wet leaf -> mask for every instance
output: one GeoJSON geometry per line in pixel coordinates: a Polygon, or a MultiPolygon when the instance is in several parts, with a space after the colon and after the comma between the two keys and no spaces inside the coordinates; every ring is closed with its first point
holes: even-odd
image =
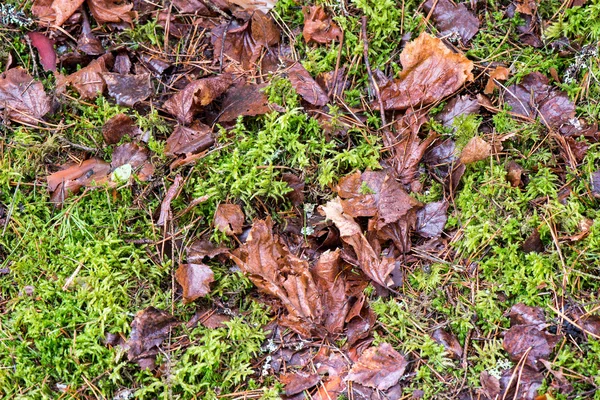
{"type": "Polygon", "coordinates": [[[74,73],[66,77],[65,84],[70,83],[80,95],[82,99],[89,100],[94,100],[98,95],[103,93],[106,85],[103,75],[108,72],[108,68],[107,64],[112,64],[113,58],[110,53],[107,53],[102,56],[92,61],[89,65],[74,73]]]}
{"type": "Polygon", "coordinates": [[[45,71],[56,71],[56,63],[57,57],[54,48],[54,41],[50,39],[42,33],[34,32],[29,32],[27,35],[31,41],[31,44],[37,49],[39,56],[41,65],[42,65],[45,71]]]}
{"type": "Polygon", "coordinates": [[[86,54],[91,55],[100,55],[106,52],[101,42],[94,34],[92,30],[86,13],[85,12],[81,14],[83,18],[82,27],[82,31],[77,41],[77,49],[86,54]]]}
{"type": "Polygon", "coordinates": [[[465,146],[462,151],[460,158],[460,163],[467,164],[483,160],[490,157],[492,149],[491,145],[479,136],[474,136],[465,146]]]}
{"type": "Polygon", "coordinates": [[[124,165],[129,164],[134,171],[139,180],[144,181],[150,180],[154,172],[154,165],[149,161],[150,151],[144,147],[135,143],[125,143],[115,148],[112,155],[111,167],[113,170],[124,165]]]}
{"type": "Polygon", "coordinates": [[[285,181],[292,190],[292,191],[288,193],[287,192],[285,196],[290,200],[292,204],[297,206],[303,204],[305,199],[304,195],[305,181],[299,177],[293,174],[289,173],[285,173],[281,175],[282,181],[285,181]]]}
{"type": "Polygon", "coordinates": [[[136,16],[135,12],[131,11],[133,7],[132,3],[128,4],[120,0],[87,0],[87,4],[94,18],[98,24],[110,23],[118,23],[123,22],[133,26],[133,20],[136,16]]]}
{"type": "Polygon", "coordinates": [[[426,204],[424,207],[417,211],[417,222],[415,232],[420,235],[427,238],[432,238],[441,235],[447,221],[447,212],[449,205],[448,201],[442,201],[426,204]]]}
{"type": "Polygon", "coordinates": [[[183,182],[183,178],[178,174],[175,178],[172,185],[170,186],[163,199],[161,203],[160,214],[158,219],[156,223],[157,226],[163,226],[167,223],[172,219],[171,203],[176,197],[179,194],[181,185],[183,182]]]}
{"type": "Polygon", "coordinates": [[[166,312],[153,307],[149,307],[137,313],[131,325],[131,332],[126,344],[128,360],[136,362],[143,366],[151,367],[155,358],[159,351],[158,348],[167,337],[171,329],[179,324],[175,318],[166,312]]]}
{"type": "Polygon", "coordinates": [[[228,74],[222,74],[190,82],[183,90],[174,95],[164,103],[164,107],[169,113],[177,118],[180,123],[185,124],[191,123],[193,118],[200,110],[226,91],[232,85],[232,76],[228,74]]]}
{"type": "Polygon", "coordinates": [[[591,173],[591,191],[592,195],[596,198],[600,198],[600,171],[596,172],[591,173]]]}
{"type": "Polygon", "coordinates": [[[109,95],[116,101],[116,103],[123,106],[132,107],[137,103],[146,99],[153,94],[153,89],[150,80],[150,74],[128,75],[124,75],[116,73],[103,73],[102,76],[104,79],[108,88],[109,95]]]}
{"type": "Polygon", "coordinates": [[[234,120],[240,116],[252,116],[265,114],[271,111],[267,97],[263,91],[267,84],[247,84],[240,86],[234,86],[227,91],[223,100],[221,108],[221,113],[218,118],[219,121],[226,122],[234,120]]]}
{"type": "Polygon", "coordinates": [[[315,373],[308,373],[299,371],[281,375],[280,380],[285,386],[285,393],[288,397],[302,392],[318,384],[321,380],[320,376],[315,373]]]}
{"type": "Polygon", "coordinates": [[[379,390],[386,390],[398,383],[404,372],[408,363],[405,358],[387,343],[383,343],[376,347],[371,347],[364,352],[350,370],[346,379],[360,384],[364,386],[375,388],[379,390]]]}
{"type": "Polygon", "coordinates": [[[326,13],[322,6],[308,6],[303,8],[304,21],[303,34],[303,38],[307,43],[314,42],[324,44],[328,44],[336,40],[341,40],[342,36],[342,32],[338,25],[333,22],[331,18],[326,13]]]}
{"type": "Polygon", "coordinates": [[[229,236],[241,234],[245,217],[240,206],[237,204],[219,204],[216,210],[214,218],[214,224],[215,228],[229,236]]]}
{"type": "Polygon", "coordinates": [[[84,0],[35,0],[32,9],[33,14],[37,16],[42,22],[53,24],[60,26],[64,24],[77,10],[83,4],[84,0]]]}
{"type": "Polygon", "coordinates": [[[207,265],[201,264],[180,264],[180,265],[175,274],[176,281],[183,287],[183,303],[185,304],[190,303],[201,297],[203,297],[210,293],[210,283],[214,281],[214,275],[212,270],[207,265]]]}
{"type": "Polygon", "coordinates": [[[124,114],[118,114],[106,122],[102,128],[102,132],[104,139],[107,144],[116,144],[126,135],[132,138],[140,137],[143,133],[131,118],[124,114]]]}
{"type": "Polygon", "coordinates": [[[560,336],[552,335],[545,332],[532,325],[517,325],[511,327],[505,335],[503,343],[503,347],[508,353],[512,361],[517,362],[526,355],[525,364],[536,370],[540,370],[543,366],[539,363],[539,359],[547,359],[551,355],[554,348],[560,339],[560,336]]]}
{"type": "Polygon", "coordinates": [[[50,100],[46,94],[42,83],[34,80],[24,69],[17,67],[0,74],[0,110],[10,119],[15,121],[34,125],[38,125],[39,121],[49,112],[51,107],[50,100]]]}
{"type": "Polygon", "coordinates": [[[509,77],[510,71],[508,68],[502,66],[498,66],[491,72],[484,91],[485,94],[489,94],[493,93],[497,86],[494,80],[505,80],[509,77]]]}
{"type": "Polygon", "coordinates": [[[61,203],[72,194],[76,193],[83,187],[95,182],[99,184],[104,182],[108,179],[108,175],[110,171],[110,165],[99,159],[93,158],[85,161],[80,164],[71,164],[65,165],[63,169],[52,174],[46,177],[49,192],[51,193],[51,201],[55,203],[61,203]]]}
{"type": "Polygon", "coordinates": [[[403,110],[413,107],[420,107],[440,100],[458,90],[465,82],[473,80],[472,69],[474,64],[462,54],[453,53],[440,39],[435,38],[424,32],[415,40],[407,44],[400,56],[401,63],[403,68],[399,78],[381,88],[381,99],[386,110],[403,110]]]}
{"type": "Polygon", "coordinates": [[[475,114],[479,113],[480,108],[480,104],[474,97],[467,95],[455,96],[446,104],[440,113],[435,118],[447,127],[453,127],[454,119],[459,116],[475,114]]]}
{"type": "Polygon", "coordinates": [[[214,139],[211,127],[198,122],[196,122],[189,127],[178,125],[166,141],[165,154],[173,156],[176,155],[193,154],[202,152],[214,144],[214,139]]]}
{"type": "Polygon", "coordinates": [[[415,131],[402,135],[400,140],[396,141],[393,147],[393,156],[391,160],[400,182],[404,185],[409,185],[418,180],[418,166],[430,144],[436,139],[437,135],[433,134],[428,135],[425,139],[421,140],[415,131]]]}
{"type": "Polygon", "coordinates": [[[468,43],[475,35],[479,29],[480,23],[477,17],[462,3],[456,5],[449,0],[428,0],[423,4],[424,10],[427,14],[431,13],[431,17],[441,36],[450,36],[457,35],[461,38],[463,43],[468,43]]]}
{"type": "Polygon", "coordinates": [[[306,101],[311,104],[317,106],[325,106],[329,101],[327,94],[316,82],[302,65],[301,63],[297,62],[288,67],[288,78],[296,92],[306,101]]]}
{"type": "Polygon", "coordinates": [[[442,345],[452,358],[456,359],[460,359],[463,355],[463,351],[462,347],[454,335],[442,329],[437,329],[430,335],[437,343],[442,345]]]}
{"type": "Polygon", "coordinates": [[[316,264],[312,269],[312,273],[314,277],[317,290],[321,293],[322,303],[324,308],[323,323],[327,331],[334,334],[341,333],[344,327],[344,323],[349,310],[349,305],[346,294],[347,286],[345,279],[340,274],[342,270],[341,265],[340,248],[332,252],[328,251],[324,252],[319,258],[316,264]]]}
{"type": "Polygon", "coordinates": [[[533,252],[542,253],[544,252],[544,246],[541,240],[539,232],[537,228],[533,230],[533,231],[523,243],[522,248],[525,253],[529,253],[533,252]]]}
{"type": "Polygon", "coordinates": [[[543,309],[540,307],[531,307],[521,303],[513,305],[510,311],[509,315],[511,323],[511,326],[520,325],[532,325],[537,326],[541,328],[545,325],[545,315],[543,309]]]}
{"type": "Polygon", "coordinates": [[[205,258],[209,258],[211,259],[220,255],[224,255],[229,254],[229,248],[222,246],[217,246],[209,240],[205,238],[194,241],[190,246],[186,248],[187,260],[188,262],[197,264],[202,263],[205,258]]]}

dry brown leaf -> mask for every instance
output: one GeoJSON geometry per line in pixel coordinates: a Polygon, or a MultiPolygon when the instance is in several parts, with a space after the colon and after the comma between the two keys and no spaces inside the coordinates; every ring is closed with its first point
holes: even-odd
{"type": "Polygon", "coordinates": [[[52,24],[59,26],[63,25],[79,8],[85,0],[36,0],[32,7],[32,11],[42,22],[52,24]]]}
{"type": "Polygon", "coordinates": [[[529,15],[533,15],[537,12],[538,4],[539,0],[517,0],[516,3],[516,11],[520,13],[529,15]]]}
{"type": "Polygon", "coordinates": [[[245,217],[240,206],[237,204],[219,204],[216,210],[214,218],[214,224],[215,228],[229,236],[241,234],[245,217]]]}
{"type": "Polygon", "coordinates": [[[304,40],[308,43],[312,41],[323,44],[327,44],[337,40],[341,40],[342,36],[342,32],[338,25],[333,22],[331,18],[326,13],[322,6],[312,6],[308,7],[303,7],[304,22],[303,33],[304,40]]]}
{"type": "Polygon", "coordinates": [[[384,391],[397,384],[403,374],[408,364],[407,360],[387,343],[382,343],[377,347],[373,347],[366,350],[352,367],[349,372],[346,379],[360,384],[364,386],[375,388],[384,391]]]}
{"type": "Polygon", "coordinates": [[[507,179],[509,183],[510,183],[512,187],[518,187],[522,185],[522,177],[524,170],[521,166],[514,161],[511,160],[506,166],[507,174],[507,179]]]}
{"type": "Polygon", "coordinates": [[[15,121],[34,125],[38,125],[41,119],[49,112],[51,107],[50,100],[46,94],[42,83],[34,80],[23,68],[17,67],[0,74],[0,110],[10,119],[15,121]]]}
{"type": "Polygon", "coordinates": [[[465,146],[462,151],[460,158],[460,163],[467,164],[479,161],[488,158],[491,154],[492,146],[482,138],[478,136],[474,136],[465,146]]]}
{"type": "Polygon", "coordinates": [[[136,16],[135,12],[131,11],[133,7],[133,3],[127,4],[120,0],[87,0],[87,4],[94,18],[98,24],[110,23],[117,23],[124,22],[133,27],[133,20],[136,16]]]}
{"type": "Polygon", "coordinates": [[[494,80],[505,80],[509,77],[510,71],[509,69],[503,66],[498,66],[490,73],[484,92],[485,94],[489,94],[493,93],[497,86],[494,80]]]}
{"type": "Polygon", "coordinates": [[[333,334],[341,333],[344,327],[344,323],[349,310],[349,305],[346,294],[347,288],[347,284],[345,278],[340,274],[342,270],[340,254],[340,248],[332,252],[327,251],[322,254],[316,264],[312,269],[312,273],[315,280],[316,286],[320,292],[324,309],[323,323],[327,331],[333,334]]]}
{"type": "Polygon", "coordinates": [[[456,359],[460,359],[463,355],[463,351],[462,347],[454,335],[442,329],[437,329],[430,335],[437,343],[442,345],[452,358],[456,359]]]}
{"type": "Polygon", "coordinates": [[[302,392],[318,384],[321,380],[320,376],[315,373],[308,373],[300,371],[281,375],[280,380],[285,386],[285,393],[288,397],[302,392]]]}
{"type": "Polygon", "coordinates": [[[183,182],[183,178],[178,174],[175,178],[172,184],[167,191],[161,203],[161,205],[159,217],[156,223],[157,226],[163,226],[167,223],[172,219],[171,202],[176,198],[179,193],[179,190],[183,182]]]}
{"type": "Polygon", "coordinates": [[[452,52],[441,40],[423,32],[418,38],[407,44],[400,56],[403,69],[398,79],[382,87],[380,96],[385,110],[403,110],[413,107],[418,108],[425,105],[434,103],[455,92],[466,82],[473,80],[472,70],[473,62],[467,59],[464,55],[452,52]]]}
{"type": "Polygon", "coordinates": [[[195,122],[189,127],[178,125],[166,141],[165,154],[173,156],[177,155],[192,154],[199,153],[208,148],[214,144],[214,138],[210,127],[199,122],[195,122]]]}
{"type": "Polygon", "coordinates": [[[180,265],[175,274],[176,281],[183,287],[183,303],[185,304],[190,303],[201,297],[203,297],[210,293],[210,283],[214,281],[214,274],[210,267],[204,264],[180,264],[180,265]]]}

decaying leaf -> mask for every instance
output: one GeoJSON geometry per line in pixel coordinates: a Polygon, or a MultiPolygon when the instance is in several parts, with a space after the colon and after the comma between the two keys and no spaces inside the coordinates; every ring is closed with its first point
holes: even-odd
{"type": "Polygon", "coordinates": [[[327,331],[334,334],[341,333],[344,327],[344,323],[347,317],[349,310],[349,304],[346,293],[347,289],[347,283],[340,274],[342,270],[340,254],[340,250],[338,249],[332,252],[326,251],[321,255],[312,270],[313,275],[317,289],[321,292],[321,297],[324,308],[323,323],[327,331]]]}
{"type": "Polygon", "coordinates": [[[112,64],[113,60],[112,54],[108,53],[94,60],[88,65],[80,70],[66,77],[65,84],[70,83],[80,95],[82,99],[89,100],[93,100],[106,89],[106,84],[102,74],[108,73],[108,68],[107,64],[112,64]]]}
{"type": "Polygon", "coordinates": [[[70,195],[76,193],[83,187],[95,182],[98,184],[105,182],[110,171],[110,165],[99,159],[93,158],[85,161],[80,164],[70,165],[66,165],[63,169],[52,174],[46,177],[49,192],[51,193],[51,201],[57,203],[61,203],[70,195]]]}
{"type": "Polygon", "coordinates": [[[413,131],[408,134],[401,135],[401,139],[393,144],[391,161],[394,168],[400,181],[404,185],[409,185],[418,179],[418,166],[427,149],[433,141],[437,138],[437,134],[430,134],[424,139],[420,139],[417,132],[413,131]]]}
{"type": "Polygon", "coordinates": [[[94,18],[98,24],[111,23],[118,23],[123,22],[133,26],[133,20],[136,16],[135,12],[131,11],[133,7],[133,3],[128,4],[120,0],[87,0],[87,4],[94,18]]]}
{"type": "Polygon", "coordinates": [[[403,69],[398,79],[382,87],[380,95],[383,103],[383,107],[387,110],[403,110],[413,107],[418,108],[438,101],[458,90],[465,82],[473,80],[471,72],[473,65],[472,61],[468,60],[464,55],[452,52],[441,40],[423,32],[418,38],[407,44],[400,56],[403,69]]]}
{"type": "Polygon", "coordinates": [[[223,74],[215,76],[204,78],[190,83],[182,90],[174,95],[164,103],[164,107],[169,113],[177,118],[180,123],[185,124],[191,123],[194,116],[203,107],[209,104],[216,98],[225,92],[232,85],[232,76],[228,74],[223,74]]]}
{"type": "Polygon", "coordinates": [[[203,297],[210,293],[210,283],[214,281],[214,274],[210,267],[204,264],[180,264],[180,265],[175,274],[176,281],[183,287],[183,300],[184,304],[192,302],[201,297],[203,297]]]}
{"type": "Polygon", "coordinates": [[[539,370],[544,366],[539,363],[539,359],[547,359],[551,355],[554,348],[560,339],[560,336],[549,334],[541,330],[536,325],[516,325],[511,327],[504,337],[503,346],[508,353],[512,361],[517,362],[525,356],[525,364],[535,370],[539,370]]]}
{"type": "Polygon", "coordinates": [[[538,253],[543,253],[544,249],[544,245],[540,237],[539,231],[536,227],[533,231],[522,244],[522,248],[525,253],[537,252],[538,253]]]}
{"type": "Polygon", "coordinates": [[[167,191],[161,203],[160,213],[156,225],[159,226],[163,226],[172,219],[171,203],[177,196],[180,190],[181,185],[183,182],[183,178],[178,174],[175,178],[172,184],[167,191]]]}
{"type": "Polygon", "coordinates": [[[437,343],[442,345],[452,358],[456,359],[460,359],[463,354],[463,349],[458,340],[453,334],[449,333],[443,329],[437,329],[430,335],[437,343]]]}
{"type": "Polygon", "coordinates": [[[466,7],[465,3],[455,4],[449,0],[428,0],[423,5],[425,13],[430,13],[436,27],[442,36],[449,36],[458,35],[461,39],[463,43],[468,43],[471,39],[478,32],[480,24],[479,19],[466,7]]]}
{"type": "Polygon", "coordinates": [[[509,77],[510,71],[508,68],[501,66],[497,66],[490,74],[484,92],[485,94],[489,94],[493,93],[495,88],[497,87],[495,80],[501,81],[499,80],[505,80],[509,77]]]}
{"type": "Polygon", "coordinates": [[[327,44],[337,40],[341,40],[342,36],[342,32],[338,25],[333,22],[331,18],[326,13],[322,6],[308,6],[303,8],[304,21],[303,34],[304,40],[308,43],[312,41],[323,44],[327,44]]]}
{"type": "Polygon", "coordinates": [[[17,67],[0,74],[0,110],[10,119],[15,121],[34,125],[38,125],[41,119],[49,112],[51,107],[50,100],[46,94],[42,83],[34,80],[24,69],[17,67]]]}
{"type": "Polygon", "coordinates": [[[151,307],[149,307],[137,313],[131,325],[131,332],[126,344],[128,360],[136,362],[143,368],[152,368],[154,365],[154,360],[159,351],[158,346],[160,346],[169,333],[172,328],[179,324],[173,316],[164,311],[151,307]]]}
{"type": "Polygon", "coordinates": [[[27,35],[31,41],[31,43],[37,50],[39,55],[40,61],[45,71],[56,71],[56,62],[57,58],[54,49],[54,41],[50,39],[42,33],[36,32],[29,32],[27,35]]]}
{"type": "Polygon", "coordinates": [[[480,375],[480,379],[484,392],[488,399],[512,399],[533,400],[538,399],[538,390],[541,386],[544,378],[543,374],[531,368],[525,366],[521,368],[514,367],[503,371],[499,379],[484,370],[480,375]]]}
{"type": "Polygon", "coordinates": [[[522,177],[524,170],[521,166],[514,161],[511,160],[506,166],[507,174],[506,176],[508,181],[512,187],[518,187],[522,185],[522,177]]]}
{"type": "Polygon", "coordinates": [[[102,132],[104,139],[107,144],[116,144],[126,135],[132,138],[140,137],[143,133],[131,118],[124,114],[118,114],[106,122],[102,128],[102,132]]]}
{"type": "Polygon", "coordinates": [[[511,326],[520,325],[532,325],[540,327],[541,330],[545,324],[545,313],[541,307],[531,307],[526,305],[522,303],[518,303],[511,307],[509,315],[511,323],[511,326]]]}
{"type": "Polygon", "coordinates": [[[280,376],[280,380],[285,386],[285,393],[288,397],[302,392],[318,384],[321,380],[320,376],[315,373],[308,373],[298,371],[300,372],[295,372],[284,374],[280,376]]]}
{"type": "Polygon", "coordinates": [[[483,160],[487,158],[491,155],[492,147],[491,145],[479,136],[474,136],[465,146],[462,151],[460,158],[460,163],[467,164],[483,160]]]}
{"type": "Polygon", "coordinates": [[[301,63],[296,62],[290,66],[288,70],[288,77],[294,89],[304,100],[313,105],[318,106],[325,106],[329,101],[327,94],[316,82],[302,65],[301,63]]]}
{"type": "Polygon", "coordinates": [[[199,122],[194,122],[191,126],[187,127],[179,125],[178,124],[173,132],[166,141],[165,154],[173,156],[177,155],[192,154],[201,152],[214,144],[214,138],[210,127],[199,122]]]}
{"type": "Polygon", "coordinates": [[[248,84],[240,86],[234,86],[227,91],[223,100],[220,114],[218,120],[222,122],[226,122],[234,120],[240,116],[252,116],[265,114],[271,111],[267,97],[263,91],[267,84],[248,84]]]}
{"type": "Polygon", "coordinates": [[[256,11],[260,11],[267,14],[270,10],[274,7],[278,0],[227,0],[227,2],[234,5],[239,7],[244,10],[249,12],[256,11]]]}
{"type": "Polygon", "coordinates": [[[114,170],[125,165],[129,165],[139,180],[144,181],[150,180],[154,172],[154,165],[149,161],[150,151],[146,148],[135,143],[125,143],[115,148],[112,155],[111,168],[114,170]]]}
{"type": "Polygon", "coordinates": [[[136,75],[124,75],[116,73],[103,73],[102,77],[105,81],[108,89],[109,94],[116,102],[118,104],[123,106],[132,107],[137,103],[146,99],[152,95],[153,89],[150,80],[150,74],[148,73],[136,75]]]}
{"type": "Polygon", "coordinates": [[[86,0],[35,0],[32,9],[33,14],[37,16],[42,22],[52,24],[59,26],[63,25],[84,2],[86,0]]]}
{"type": "Polygon", "coordinates": [[[600,171],[599,171],[591,173],[591,179],[590,177],[591,183],[591,191],[592,195],[596,198],[600,198],[600,171]]]}
{"type": "Polygon", "coordinates": [[[523,14],[533,15],[537,12],[538,4],[539,0],[517,0],[516,3],[516,11],[523,14]]]}
{"type": "Polygon", "coordinates": [[[377,347],[373,347],[366,350],[352,367],[349,372],[346,379],[360,384],[364,386],[375,388],[379,390],[386,390],[398,383],[404,372],[408,363],[405,358],[387,343],[382,343],[377,347]]]}
{"type": "Polygon", "coordinates": [[[426,204],[424,207],[417,211],[417,222],[415,232],[420,235],[427,238],[431,238],[439,236],[442,232],[447,221],[447,211],[450,204],[446,200],[426,204]]]}
{"type": "Polygon", "coordinates": [[[241,208],[238,204],[219,204],[215,213],[214,220],[214,224],[215,228],[229,236],[241,234],[245,218],[241,208]]]}
{"type": "Polygon", "coordinates": [[[464,115],[464,116],[478,113],[480,109],[480,104],[474,97],[467,95],[455,96],[446,104],[440,113],[435,118],[447,127],[452,127],[456,117],[464,115]]]}

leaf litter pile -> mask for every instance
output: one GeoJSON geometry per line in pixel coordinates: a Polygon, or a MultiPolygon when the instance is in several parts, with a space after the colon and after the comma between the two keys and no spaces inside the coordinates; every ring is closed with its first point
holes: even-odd
{"type": "MultiPolygon", "coordinates": [[[[6,240],[0,245],[1,277],[6,280],[0,300],[3,326],[22,326],[2,340],[36,348],[35,336],[13,313],[23,301],[42,311],[44,280],[63,280],[57,291],[91,290],[84,261],[65,275],[45,271],[25,286],[21,265],[37,264],[35,258],[14,261],[29,238],[18,222],[27,216],[18,191],[34,191],[52,230],[84,229],[74,213],[101,192],[109,204],[121,200],[150,219],[146,226],[131,220],[97,222],[102,230],[121,229],[146,256],[141,262],[158,267],[157,295],[142,287],[128,293],[136,305],[117,326],[99,317],[82,322],[99,327],[91,341],[116,362],[97,375],[85,372],[100,356],[68,351],[51,357],[77,358],[77,371],[46,371],[45,382],[29,382],[21,376],[0,392],[9,397],[35,394],[59,398],[216,398],[231,398],[402,399],[437,398],[480,399],[549,399],[598,398],[600,363],[599,261],[600,228],[595,219],[600,193],[596,89],[597,43],[570,33],[571,16],[599,6],[596,1],[536,2],[457,2],[351,1],[329,6],[282,0],[195,0],[191,1],[37,0],[1,8],[3,45],[0,102],[3,157],[26,143],[27,131],[43,138],[40,152],[28,157],[35,172],[3,176],[0,219],[6,240]],[[245,353],[246,361],[221,361],[223,349],[193,334],[196,327],[235,354],[240,326],[253,326],[261,346],[245,353]],[[262,323],[250,322],[251,313],[265,314],[262,323]],[[60,381],[63,373],[77,375],[70,384],[60,381]],[[403,10],[387,14],[379,7],[403,10]],[[490,28],[501,19],[506,27],[490,28]]],[[[24,364],[22,347],[2,346],[3,369],[8,373],[24,364]]],[[[75,344],[79,327],[45,326],[41,330],[56,331],[75,344]]],[[[51,365],[40,356],[32,363],[43,369],[51,365]]],[[[121,255],[121,268],[129,268],[127,256],[121,255]]]]}

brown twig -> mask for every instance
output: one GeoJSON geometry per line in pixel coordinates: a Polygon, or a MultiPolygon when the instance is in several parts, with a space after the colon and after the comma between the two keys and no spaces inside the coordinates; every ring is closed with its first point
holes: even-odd
{"type": "Polygon", "coordinates": [[[367,70],[368,76],[378,101],[381,115],[382,122],[382,126],[386,126],[385,112],[380,94],[379,88],[372,74],[368,56],[369,46],[368,48],[367,29],[367,17],[362,15],[361,22],[361,30],[363,38],[363,50],[364,60],[367,70]]]}

